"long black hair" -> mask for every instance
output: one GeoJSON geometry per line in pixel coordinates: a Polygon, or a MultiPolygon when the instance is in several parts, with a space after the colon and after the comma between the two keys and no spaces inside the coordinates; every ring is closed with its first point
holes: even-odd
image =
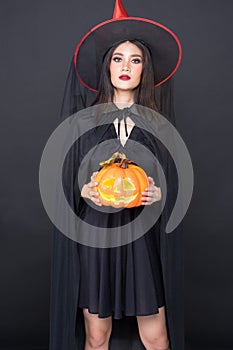
{"type": "Polygon", "coordinates": [[[131,42],[138,47],[142,51],[143,57],[143,66],[140,84],[135,88],[135,103],[152,109],[158,112],[158,108],[155,99],[154,76],[154,71],[153,69],[151,55],[149,47],[143,42],[139,40],[136,39],[132,40],[123,40],[119,41],[110,47],[105,54],[103,61],[99,84],[98,88],[98,92],[95,100],[92,105],[104,103],[113,102],[114,94],[114,88],[111,82],[110,75],[110,64],[113,53],[118,46],[123,43],[127,41],[131,42]]]}

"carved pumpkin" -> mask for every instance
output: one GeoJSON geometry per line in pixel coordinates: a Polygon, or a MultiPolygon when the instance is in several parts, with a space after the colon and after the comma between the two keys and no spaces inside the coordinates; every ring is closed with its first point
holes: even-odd
{"type": "Polygon", "coordinates": [[[99,197],[102,204],[107,206],[111,206],[117,208],[125,207],[129,208],[131,207],[140,206],[142,202],[141,203],[142,192],[147,188],[149,184],[147,176],[143,169],[136,165],[131,163],[133,162],[127,159],[124,154],[118,153],[114,153],[112,157],[108,160],[99,164],[102,165],[102,169],[96,174],[95,180],[98,184],[95,189],[99,192],[99,197]]]}

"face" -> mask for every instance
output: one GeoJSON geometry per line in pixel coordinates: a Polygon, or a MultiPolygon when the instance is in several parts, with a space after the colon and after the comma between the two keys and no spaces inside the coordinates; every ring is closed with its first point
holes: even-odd
{"type": "Polygon", "coordinates": [[[142,63],[143,58],[141,49],[136,46],[136,45],[128,41],[121,44],[115,49],[111,58],[110,65],[110,76],[112,84],[115,88],[117,90],[127,91],[131,91],[137,87],[140,83],[143,66],[143,61],[142,63]]]}

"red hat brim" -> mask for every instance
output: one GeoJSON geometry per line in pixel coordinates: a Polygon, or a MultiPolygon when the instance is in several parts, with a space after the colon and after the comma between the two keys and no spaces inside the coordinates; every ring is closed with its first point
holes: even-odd
{"type": "Polygon", "coordinates": [[[176,71],[179,67],[182,55],[182,50],[180,42],[178,38],[170,29],[159,23],[148,19],[135,17],[124,17],[126,18],[113,19],[103,22],[94,27],[81,39],[76,48],[74,58],[74,63],[77,76],[81,83],[90,90],[97,92],[103,59],[106,52],[113,44],[122,40],[131,40],[135,39],[143,41],[149,46],[152,56],[153,65],[155,76],[155,86],[159,86],[170,78],[176,71]]]}

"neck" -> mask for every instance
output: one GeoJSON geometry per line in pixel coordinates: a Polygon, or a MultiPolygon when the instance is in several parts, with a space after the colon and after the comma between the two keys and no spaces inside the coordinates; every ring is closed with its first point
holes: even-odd
{"type": "Polygon", "coordinates": [[[131,106],[134,102],[134,93],[131,89],[131,91],[123,91],[115,90],[114,95],[113,101],[119,108],[123,108],[131,106]]]}

